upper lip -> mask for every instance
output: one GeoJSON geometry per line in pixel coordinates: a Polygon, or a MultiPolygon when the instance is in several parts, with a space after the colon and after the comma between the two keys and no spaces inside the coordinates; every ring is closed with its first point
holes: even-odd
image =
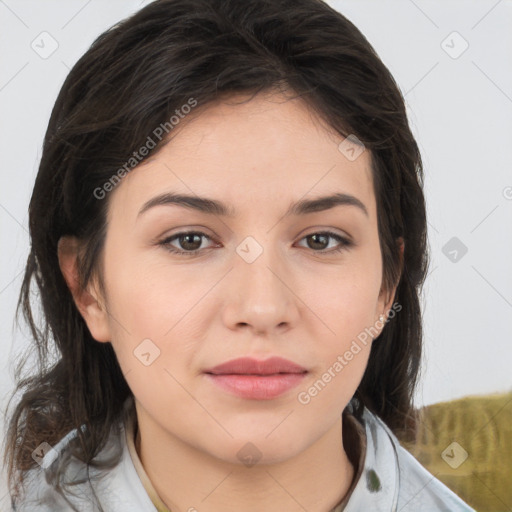
{"type": "Polygon", "coordinates": [[[205,373],[214,374],[239,374],[268,375],[282,373],[305,373],[307,370],[296,363],[280,357],[272,357],[265,360],[259,360],[247,357],[241,357],[223,363],[205,371],[205,373]]]}

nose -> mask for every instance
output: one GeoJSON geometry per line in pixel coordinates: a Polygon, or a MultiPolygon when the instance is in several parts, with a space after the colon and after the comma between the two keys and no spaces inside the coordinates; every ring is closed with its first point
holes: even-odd
{"type": "Polygon", "coordinates": [[[284,332],[297,324],[300,314],[298,292],[296,278],[280,252],[258,243],[260,250],[253,240],[240,244],[234,257],[234,265],[227,283],[226,295],[227,299],[224,305],[223,318],[225,325],[234,330],[247,329],[256,335],[271,335],[284,332]]]}

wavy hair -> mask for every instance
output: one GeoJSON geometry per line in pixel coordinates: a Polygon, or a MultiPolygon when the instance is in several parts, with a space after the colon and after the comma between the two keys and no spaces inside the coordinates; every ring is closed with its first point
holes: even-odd
{"type": "MultiPolygon", "coordinates": [[[[152,132],[192,97],[198,101],[197,110],[238,93],[254,95],[264,91],[287,90],[299,97],[341,136],[356,135],[370,152],[382,258],[384,290],[397,285],[395,300],[402,306],[399,314],[385,325],[378,342],[372,345],[368,365],[354,397],[355,413],[360,417],[364,406],[379,416],[399,436],[414,428],[413,399],[422,353],[422,326],[419,296],[428,266],[423,171],[419,149],[408,124],[404,99],[393,77],[362,33],[344,16],[320,0],[156,0],[100,35],[70,71],[56,100],[44,140],[42,156],[29,207],[30,249],[17,308],[31,328],[32,346],[16,368],[16,388],[7,406],[19,394],[8,424],[4,453],[12,496],[24,482],[25,471],[37,466],[31,453],[43,441],[53,445],[72,429],[79,429],[71,453],[89,466],[110,467],[118,460],[94,461],[123,413],[123,403],[131,394],[110,343],[98,343],[93,339],[74,302],[59,267],[57,248],[60,237],[70,235],[80,239],[83,249],[79,262],[79,277],[82,288],[96,275],[105,238],[108,198],[99,201],[93,191],[102,187],[147,139],[152,132]],[[36,321],[32,294],[35,284],[42,313],[42,324],[36,321]],[[37,369],[26,370],[28,355],[36,352],[37,369]],[[402,257],[397,242],[401,236],[406,246],[402,257]]],[[[53,485],[58,489],[65,463],[52,470],[53,485]]],[[[155,154],[167,141],[163,138],[149,154],[155,154]]]]}

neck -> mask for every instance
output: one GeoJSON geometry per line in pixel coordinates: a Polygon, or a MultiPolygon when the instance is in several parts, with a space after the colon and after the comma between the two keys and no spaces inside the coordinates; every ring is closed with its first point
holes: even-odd
{"type": "Polygon", "coordinates": [[[240,510],[246,512],[280,512],[284,510],[291,512],[321,512],[330,511],[346,496],[354,477],[354,468],[343,447],[341,417],[325,434],[306,450],[296,456],[285,461],[273,464],[259,464],[249,467],[220,460],[178,439],[143,415],[137,429],[135,446],[147,474],[160,498],[172,512],[185,511],[217,512],[227,510],[240,510]]]}

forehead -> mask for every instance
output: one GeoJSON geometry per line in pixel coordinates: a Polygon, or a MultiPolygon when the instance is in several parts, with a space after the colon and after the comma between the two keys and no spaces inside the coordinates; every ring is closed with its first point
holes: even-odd
{"type": "Polygon", "coordinates": [[[370,151],[363,151],[354,161],[346,157],[343,137],[330,128],[300,99],[290,99],[279,94],[256,96],[248,101],[245,96],[236,96],[225,101],[209,105],[198,112],[190,114],[171,134],[169,142],[153,157],[144,162],[127,174],[111,199],[129,209],[139,208],[152,197],[165,192],[179,193],[219,199],[228,206],[233,215],[241,214],[247,209],[277,207],[284,211],[293,202],[306,198],[337,193],[354,195],[366,206],[370,217],[376,217],[370,151]]]}

